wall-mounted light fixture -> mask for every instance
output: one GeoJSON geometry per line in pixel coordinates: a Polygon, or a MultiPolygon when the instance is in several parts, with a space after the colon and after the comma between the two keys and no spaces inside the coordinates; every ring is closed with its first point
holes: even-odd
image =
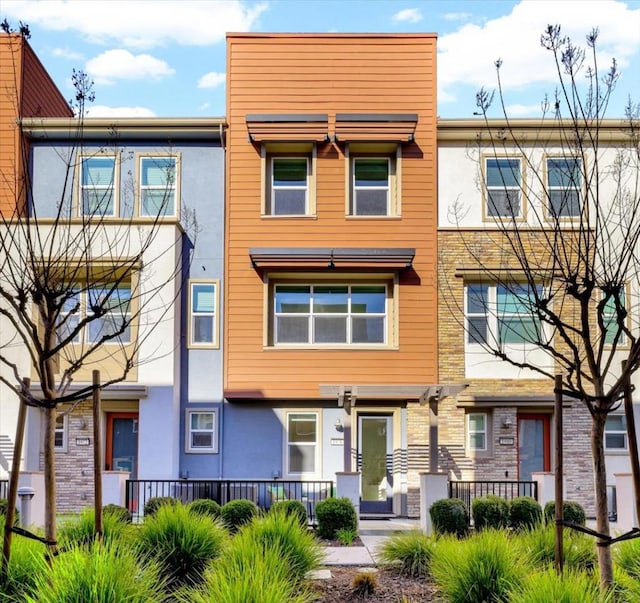
{"type": "Polygon", "coordinates": [[[505,418],[504,420],[503,418],[502,427],[504,429],[509,429],[511,428],[513,424],[510,418],[505,418]]]}
{"type": "Polygon", "coordinates": [[[336,431],[341,432],[343,431],[343,425],[340,418],[337,418],[334,426],[335,426],[336,431]]]}

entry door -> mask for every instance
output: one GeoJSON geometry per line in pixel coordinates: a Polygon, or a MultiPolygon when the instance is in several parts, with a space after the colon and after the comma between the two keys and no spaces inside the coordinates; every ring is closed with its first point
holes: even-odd
{"type": "Polygon", "coordinates": [[[542,471],[550,471],[550,416],[539,414],[518,414],[518,444],[519,466],[519,481],[531,481],[533,472],[542,471]]]}
{"type": "Polygon", "coordinates": [[[361,474],[361,490],[360,513],[392,513],[393,476],[391,471],[392,463],[392,416],[359,416],[358,423],[358,456],[361,474]]]}
{"type": "Polygon", "coordinates": [[[131,480],[137,478],[138,423],[138,413],[106,413],[106,438],[105,469],[110,470],[116,470],[129,471],[131,480]]]}

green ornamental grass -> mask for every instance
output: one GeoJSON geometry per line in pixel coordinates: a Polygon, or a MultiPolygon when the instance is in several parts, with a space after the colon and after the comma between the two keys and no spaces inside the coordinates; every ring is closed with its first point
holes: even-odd
{"type": "Polygon", "coordinates": [[[614,560],[617,566],[633,578],[640,580],[640,538],[633,539],[619,542],[612,550],[614,560]]]}
{"type": "Polygon", "coordinates": [[[527,577],[522,586],[513,593],[510,601],[514,603],[607,603],[612,600],[612,595],[601,592],[596,578],[591,574],[569,570],[565,570],[561,576],[550,568],[542,572],[536,572],[527,577]]]}
{"type": "Polygon", "coordinates": [[[402,574],[416,578],[426,578],[429,574],[429,569],[435,546],[435,540],[427,536],[417,529],[406,532],[396,533],[386,539],[380,550],[379,559],[386,564],[397,566],[402,574]]]}
{"type": "MultiPolygon", "coordinates": [[[[77,515],[70,517],[61,526],[59,530],[59,539],[60,543],[63,548],[74,545],[84,546],[92,544],[95,539],[95,520],[93,508],[85,508],[77,515]]],[[[122,521],[121,517],[113,513],[108,512],[103,514],[103,541],[108,544],[112,542],[129,538],[131,535],[131,529],[128,523],[122,521]]]]}

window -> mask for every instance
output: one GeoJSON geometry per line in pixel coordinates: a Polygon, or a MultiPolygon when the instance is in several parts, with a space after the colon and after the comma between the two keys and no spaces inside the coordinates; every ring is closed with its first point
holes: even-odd
{"type": "Polygon", "coordinates": [[[609,415],[606,420],[605,429],[605,449],[610,450],[618,450],[622,451],[627,450],[627,426],[626,417],[623,415],[609,415]]]}
{"type": "Polygon", "coordinates": [[[57,415],[56,419],[54,435],[54,449],[64,451],[67,447],[67,432],[66,428],[67,424],[67,415],[57,415]]]}
{"type": "Polygon", "coordinates": [[[549,202],[549,214],[553,219],[562,218],[572,218],[580,215],[581,207],[581,196],[582,178],[581,173],[582,165],[580,159],[568,157],[556,157],[546,159],[547,175],[547,191],[549,202]]]}
{"type": "Polygon", "coordinates": [[[84,157],[81,163],[80,194],[80,214],[87,216],[96,216],[107,217],[116,215],[116,206],[115,202],[116,192],[116,161],[115,157],[102,156],[84,157]]]}
{"type": "Polygon", "coordinates": [[[163,157],[140,157],[140,180],[139,189],[140,207],[139,212],[141,216],[149,217],[164,216],[175,216],[177,203],[177,158],[170,156],[163,157]]]}
{"type": "MultiPolygon", "coordinates": [[[[616,297],[612,294],[606,301],[602,311],[602,318],[605,330],[604,337],[604,341],[605,345],[612,345],[615,343],[622,346],[626,345],[626,335],[621,329],[618,316],[618,311],[616,308],[616,297]]],[[[625,290],[621,289],[618,296],[618,302],[621,308],[626,311],[625,306],[625,290]]],[[[604,300],[604,292],[603,297],[604,300]]]]}
{"type": "Polygon", "coordinates": [[[188,410],[187,415],[186,452],[191,453],[217,453],[217,412],[214,410],[188,410]]]}
{"type": "Polygon", "coordinates": [[[287,415],[287,452],[286,456],[287,462],[287,474],[291,475],[314,474],[318,472],[318,413],[290,412],[287,415]]]}
{"type": "Polygon", "coordinates": [[[485,176],[487,205],[486,209],[488,217],[495,217],[518,218],[522,217],[521,190],[521,160],[516,158],[497,158],[491,157],[485,159],[485,176]]]}
{"type": "Polygon", "coordinates": [[[352,165],[352,215],[361,216],[386,216],[390,214],[390,158],[384,157],[354,157],[352,165]]]}
{"type": "Polygon", "coordinates": [[[270,190],[267,199],[266,213],[272,215],[307,215],[308,211],[309,181],[309,159],[305,157],[272,157],[270,161],[270,190]]]}
{"type": "Polygon", "coordinates": [[[468,283],[465,288],[466,335],[468,344],[504,345],[509,344],[536,344],[542,340],[542,332],[540,323],[535,311],[535,297],[543,292],[539,285],[536,293],[526,284],[494,285],[468,283]]]}
{"type": "MultiPolygon", "coordinates": [[[[58,341],[61,341],[71,336],[73,332],[77,327],[79,322],[81,306],[81,296],[79,291],[71,289],[64,299],[60,314],[60,319],[57,331],[58,341]]],[[[70,339],[74,343],[80,343],[81,339],[79,331],[70,339]]]]}
{"type": "Polygon", "coordinates": [[[190,281],[189,292],[190,323],[189,330],[189,347],[207,347],[209,348],[217,346],[217,281],[206,282],[202,281],[190,281]]]}
{"type": "Polygon", "coordinates": [[[467,425],[468,447],[470,451],[487,451],[487,415],[484,413],[469,413],[467,416],[467,425]]]}
{"type": "Polygon", "coordinates": [[[273,338],[275,344],[353,344],[385,344],[387,340],[387,286],[372,284],[351,285],[335,284],[321,285],[275,285],[274,290],[274,315],[273,338]]]}

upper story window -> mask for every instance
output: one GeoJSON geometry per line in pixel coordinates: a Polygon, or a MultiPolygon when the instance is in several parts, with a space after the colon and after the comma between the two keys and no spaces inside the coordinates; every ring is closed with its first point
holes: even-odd
{"type": "Polygon", "coordinates": [[[116,215],[117,181],[117,168],[115,156],[106,156],[99,156],[84,157],[81,161],[80,192],[79,214],[87,216],[112,217],[116,215]]]}
{"type": "Polygon", "coordinates": [[[144,217],[171,216],[176,216],[178,203],[177,194],[177,183],[178,159],[173,156],[142,156],[140,160],[139,193],[139,214],[144,217]]]}
{"type": "Polygon", "coordinates": [[[266,213],[270,215],[308,215],[309,179],[309,173],[310,157],[284,157],[272,156],[269,161],[270,169],[270,187],[267,202],[266,213]]]}
{"type": "Polygon", "coordinates": [[[273,341],[275,345],[282,344],[327,345],[338,344],[357,345],[361,344],[382,345],[387,344],[387,286],[383,284],[324,284],[312,285],[284,284],[275,286],[273,290],[273,341]]]}
{"type": "Polygon", "coordinates": [[[547,210],[551,219],[566,218],[574,218],[581,215],[582,163],[579,158],[571,157],[547,157],[546,162],[546,181],[549,204],[547,210]]]}
{"type": "MultiPolygon", "coordinates": [[[[614,344],[622,346],[626,345],[627,341],[626,334],[622,331],[618,316],[618,309],[616,306],[616,298],[612,294],[606,301],[602,311],[602,318],[605,330],[604,337],[604,343],[610,346],[614,344]]],[[[626,312],[625,289],[620,289],[618,297],[618,302],[622,310],[626,312]]],[[[604,300],[604,292],[603,297],[604,300]]]]}
{"type": "Polygon", "coordinates": [[[612,414],[607,416],[605,427],[605,449],[610,450],[627,450],[627,426],[626,417],[623,415],[616,415],[612,414]]]}
{"type": "Polygon", "coordinates": [[[390,159],[386,157],[354,157],[352,165],[353,178],[352,209],[352,214],[359,216],[387,216],[390,212],[390,159]]]}
{"type": "Polygon", "coordinates": [[[487,218],[521,218],[523,214],[522,202],[521,198],[522,192],[521,160],[513,157],[486,157],[485,163],[486,207],[487,218]]]}
{"type": "Polygon", "coordinates": [[[189,347],[210,348],[216,347],[218,343],[217,322],[218,288],[218,281],[190,281],[189,286],[189,347]]]}

